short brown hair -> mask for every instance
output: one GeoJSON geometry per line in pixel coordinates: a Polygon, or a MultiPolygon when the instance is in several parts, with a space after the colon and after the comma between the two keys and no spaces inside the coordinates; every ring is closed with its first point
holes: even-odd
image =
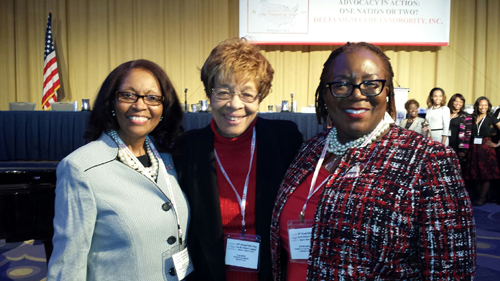
{"type": "Polygon", "coordinates": [[[201,70],[201,79],[204,85],[207,97],[210,98],[214,86],[217,82],[222,83],[227,83],[232,81],[236,78],[240,82],[246,82],[254,80],[260,94],[260,98],[259,102],[263,100],[269,93],[271,88],[274,71],[267,59],[260,53],[260,49],[255,45],[251,45],[246,38],[232,38],[219,43],[212,51],[205,62],[201,70]]]}
{"type": "Polygon", "coordinates": [[[409,99],[405,104],[405,106],[404,104],[406,110],[408,111],[409,110],[409,106],[412,104],[415,104],[418,108],[419,106],[418,100],[417,102],[415,99],[409,99]]]}

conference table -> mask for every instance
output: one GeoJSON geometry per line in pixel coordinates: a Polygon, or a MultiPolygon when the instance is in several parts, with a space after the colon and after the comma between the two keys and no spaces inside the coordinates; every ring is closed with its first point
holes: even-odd
{"type": "MultiPolygon", "coordinates": [[[[86,111],[0,111],[0,161],[29,161],[33,160],[54,161],[59,161],[76,149],[85,144],[83,137],[90,112],[86,111]]],[[[263,113],[257,115],[265,119],[288,120],[295,122],[306,140],[323,130],[323,125],[318,124],[314,113],[263,113]]],[[[184,113],[183,126],[185,131],[204,127],[210,123],[211,113],[184,113]]]]}

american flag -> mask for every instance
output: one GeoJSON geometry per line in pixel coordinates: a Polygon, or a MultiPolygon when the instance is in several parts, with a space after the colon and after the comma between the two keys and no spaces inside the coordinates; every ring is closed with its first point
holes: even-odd
{"type": "Polygon", "coordinates": [[[47,24],[45,40],[44,63],[44,80],[43,85],[42,108],[44,110],[49,109],[51,105],[51,102],[57,102],[57,95],[56,91],[60,88],[60,83],[59,79],[57,63],[56,56],[51,29],[51,23],[52,15],[53,14],[49,13],[47,24]]]}

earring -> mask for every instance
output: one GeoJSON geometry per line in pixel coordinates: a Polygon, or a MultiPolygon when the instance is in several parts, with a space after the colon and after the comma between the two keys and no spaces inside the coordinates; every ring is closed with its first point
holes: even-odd
{"type": "Polygon", "coordinates": [[[163,116],[161,116],[160,121],[160,123],[163,119],[163,116]]]}
{"type": "Polygon", "coordinates": [[[112,115],[112,116],[116,116],[115,111],[113,110],[111,111],[112,115]]]}
{"type": "Polygon", "coordinates": [[[386,97],[386,102],[389,102],[389,96],[386,97]]]}

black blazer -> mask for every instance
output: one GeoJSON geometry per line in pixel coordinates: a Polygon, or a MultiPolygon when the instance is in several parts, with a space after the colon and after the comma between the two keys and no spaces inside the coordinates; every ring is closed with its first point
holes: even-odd
{"type": "MultiPolygon", "coordinates": [[[[187,243],[195,271],[189,279],[194,280],[204,280],[225,281],[225,257],[224,240],[215,163],[214,148],[214,136],[210,126],[203,128],[186,132],[179,142],[174,159],[180,185],[188,199],[190,205],[191,217],[188,233],[187,243]]],[[[256,127],[257,157],[256,202],[255,210],[256,222],[256,234],[261,236],[259,281],[272,280],[271,271],[270,232],[271,217],[276,195],[284,175],[289,165],[294,158],[303,141],[302,136],[294,122],[282,120],[268,120],[257,117],[256,127]]]]}

